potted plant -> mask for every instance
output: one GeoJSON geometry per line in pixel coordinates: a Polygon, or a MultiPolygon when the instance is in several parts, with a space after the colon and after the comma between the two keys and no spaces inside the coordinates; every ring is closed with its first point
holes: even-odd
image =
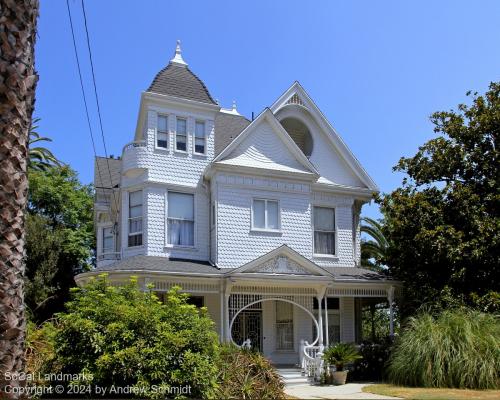
{"type": "Polygon", "coordinates": [[[335,372],[332,373],[334,383],[338,385],[343,385],[346,381],[348,371],[344,369],[344,365],[362,358],[355,346],[349,343],[337,343],[325,349],[323,356],[324,361],[331,366],[335,365],[335,372]]]}

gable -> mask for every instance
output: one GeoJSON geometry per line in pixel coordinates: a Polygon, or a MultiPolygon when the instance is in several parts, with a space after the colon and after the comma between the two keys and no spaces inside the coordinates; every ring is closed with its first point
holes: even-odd
{"type": "Polygon", "coordinates": [[[291,118],[297,118],[307,126],[313,139],[313,150],[309,159],[316,168],[320,176],[318,182],[321,183],[353,187],[378,191],[377,186],[358,161],[344,142],[299,83],[295,82],[270,108],[279,121],[291,118]]]}
{"type": "Polygon", "coordinates": [[[279,255],[255,267],[249,269],[244,272],[247,273],[253,273],[276,274],[281,274],[304,275],[319,276],[320,274],[307,269],[303,267],[299,264],[288,257],[284,255],[279,255]]]}
{"type": "Polygon", "coordinates": [[[214,162],[220,164],[255,168],[269,170],[307,174],[316,174],[315,168],[303,154],[269,110],[266,110],[255,120],[226,148],[215,158],[214,162]]]}

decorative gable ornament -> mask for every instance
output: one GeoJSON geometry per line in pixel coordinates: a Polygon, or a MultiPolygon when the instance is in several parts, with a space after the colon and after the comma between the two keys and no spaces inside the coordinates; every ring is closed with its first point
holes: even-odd
{"type": "Polygon", "coordinates": [[[304,103],[297,93],[294,93],[289,99],[286,103],[288,105],[293,104],[302,106],[306,107],[304,103]]]}
{"type": "Polygon", "coordinates": [[[306,275],[315,275],[311,271],[304,268],[294,261],[287,257],[282,255],[279,255],[269,260],[258,266],[246,271],[247,272],[255,273],[278,274],[306,275]]]}

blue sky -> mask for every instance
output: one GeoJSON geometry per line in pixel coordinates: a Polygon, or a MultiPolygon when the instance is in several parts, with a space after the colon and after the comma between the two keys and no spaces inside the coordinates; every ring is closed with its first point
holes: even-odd
{"type": "MultiPolygon", "coordinates": [[[[255,1],[137,1],[85,0],[105,136],[109,154],[120,155],[122,146],[133,139],[141,91],[146,89],[155,75],[172,57],[176,40],[181,38],[184,58],[224,108],[236,99],[239,111],[248,117],[268,106],[297,79],[302,84],[379,186],[384,193],[400,185],[401,177],[390,170],[400,157],[414,154],[418,146],[434,135],[428,117],[433,111],[450,109],[465,100],[465,92],[470,89],[485,92],[490,81],[500,80],[500,1],[255,1]]],[[[93,156],[79,84],[65,0],[42,0],[36,54],[36,67],[40,75],[35,113],[41,120],[39,132],[55,141],[50,146],[57,156],[77,170],[83,182],[91,182],[93,174],[93,156]]],[[[98,123],[84,35],[80,0],[70,0],[94,130],[98,134],[98,123]]],[[[376,206],[363,208],[366,215],[377,216],[376,206]]],[[[98,135],[98,154],[103,154],[102,144],[98,135]]]]}

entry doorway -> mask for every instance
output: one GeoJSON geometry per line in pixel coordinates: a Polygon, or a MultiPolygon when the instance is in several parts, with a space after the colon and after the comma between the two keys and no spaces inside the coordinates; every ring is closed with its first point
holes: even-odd
{"type": "Polygon", "coordinates": [[[252,349],[262,352],[262,310],[244,310],[238,314],[233,323],[232,330],[232,338],[236,344],[241,345],[245,340],[250,339],[252,349]]]}

